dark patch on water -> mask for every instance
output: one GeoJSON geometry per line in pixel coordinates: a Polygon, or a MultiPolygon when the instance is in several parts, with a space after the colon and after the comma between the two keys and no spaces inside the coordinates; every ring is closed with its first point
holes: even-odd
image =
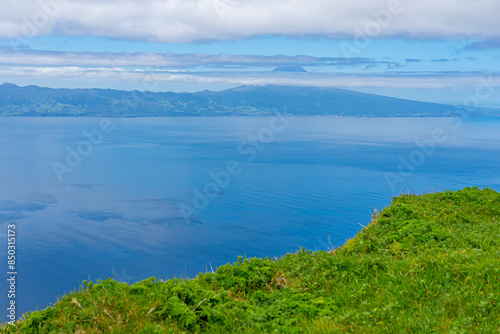
{"type": "Polygon", "coordinates": [[[0,211],[21,212],[34,212],[44,210],[48,207],[48,205],[40,203],[34,202],[22,202],[11,200],[6,200],[8,201],[4,201],[0,202],[0,211]]]}
{"type": "Polygon", "coordinates": [[[73,215],[82,219],[87,220],[99,222],[104,222],[111,219],[120,219],[124,216],[123,215],[115,213],[102,211],[95,210],[93,211],[83,211],[73,214],[73,215]]]}
{"type": "Polygon", "coordinates": [[[18,213],[9,213],[11,212],[6,213],[0,212],[0,222],[11,222],[23,219],[27,217],[28,216],[18,213]]]}

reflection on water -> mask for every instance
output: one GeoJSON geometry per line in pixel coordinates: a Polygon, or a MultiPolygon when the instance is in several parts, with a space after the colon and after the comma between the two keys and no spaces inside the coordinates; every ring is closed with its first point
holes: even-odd
{"type": "MultiPolygon", "coordinates": [[[[79,163],[67,165],[68,147],[76,151],[88,132],[99,128],[100,119],[34,118],[0,118],[0,237],[5,239],[6,223],[16,221],[18,233],[18,307],[22,312],[56,302],[56,296],[76,287],[84,280],[110,277],[132,282],[152,276],[164,278],[197,273],[235,260],[238,255],[255,256],[278,256],[301,247],[316,249],[330,248],[328,238],[334,246],[340,245],[368,223],[374,208],[380,209],[390,203],[392,195],[402,190],[429,191],[460,188],[469,185],[487,186],[499,189],[499,119],[471,119],[458,129],[441,119],[379,119],[292,118],[284,130],[270,133],[270,118],[153,118],[113,120],[114,131],[104,134],[102,138],[79,163]],[[424,161],[392,188],[387,182],[387,172],[397,176],[399,164],[418,148],[415,141],[429,139],[436,128],[442,129],[447,137],[424,161]],[[214,181],[213,175],[225,171],[230,160],[242,169],[225,182],[223,187],[204,193],[205,187],[214,181]],[[65,165],[72,170],[64,173],[61,183],[54,171],[54,161],[65,165]],[[194,210],[188,221],[181,213],[182,205],[194,210]],[[195,207],[197,192],[203,193],[207,202],[195,207]]],[[[0,296],[6,296],[5,286],[1,285],[0,296]]]]}

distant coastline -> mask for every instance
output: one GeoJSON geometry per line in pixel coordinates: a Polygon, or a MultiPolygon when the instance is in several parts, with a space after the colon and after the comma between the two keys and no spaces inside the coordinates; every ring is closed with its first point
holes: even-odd
{"type": "Polygon", "coordinates": [[[470,108],[394,98],[342,89],[315,87],[277,86],[244,86],[221,91],[204,91],[192,93],[123,91],[108,89],[56,89],[33,86],[20,87],[11,83],[0,84],[0,116],[59,117],[134,117],[251,116],[273,116],[277,115],[290,116],[372,117],[432,117],[455,116],[479,117],[500,116],[500,109],[475,107],[470,108]]]}

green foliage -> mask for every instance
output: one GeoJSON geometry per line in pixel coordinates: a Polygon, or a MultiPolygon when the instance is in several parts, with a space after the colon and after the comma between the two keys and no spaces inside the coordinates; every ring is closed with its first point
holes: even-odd
{"type": "Polygon", "coordinates": [[[276,260],[238,257],[237,262],[219,267],[215,273],[205,273],[188,280],[175,279],[164,282],[152,278],[130,285],[109,279],[98,283],[84,281],[80,290],[64,297],[53,307],[27,314],[13,326],[1,326],[2,332],[9,333],[336,333],[344,332],[365,333],[498,333],[500,323],[500,194],[490,189],[481,190],[475,187],[457,191],[420,195],[404,195],[394,198],[391,205],[374,216],[373,221],[342,247],[334,250],[313,252],[304,249],[276,260]]]}
{"type": "MultiPolygon", "coordinates": [[[[399,99],[334,88],[275,86],[243,86],[222,91],[206,91],[191,93],[121,91],[108,89],[53,89],[34,86],[21,87],[11,84],[2,84],[0,88],[0,116],[83,116],[116,117],[195,116],[271,116],[275,114],[314,116],[327,115],[364,117],[375,116],[391,117],[412,116],[432,116],[436,117],[458,115],[456,108],[445,105],[399,99]]],[[[470,114],[476,116],[493,116],[499,114],[499,110],[480,108],[470,114]]]]}

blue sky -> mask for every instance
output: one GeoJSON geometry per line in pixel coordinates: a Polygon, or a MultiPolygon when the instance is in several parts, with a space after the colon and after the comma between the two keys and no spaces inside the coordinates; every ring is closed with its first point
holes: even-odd
{"type": "Polygon", "coordinates": [[[348,2],[336,0],[275,0],[271,2],[260,0],[86,0],[4,0],[10,3],[0,15],[0,81],[26,85],[32,84],[51,87],[88,88],[92,87],[165,91],[194,91],[206,89],[218,90],[246,84],[267,84],[329,86],[426,101],[460,104],[480,91],[490,92],[480,96],[482,106],[500,106],[500,28],[497,17],[500,12],[500,2],[492,0],[470,1],[453,0],[412,2],[393,0],[357,0],[348,2]],[[302,66],[308,73],[272,72],[275,67],[302,66]]]}

